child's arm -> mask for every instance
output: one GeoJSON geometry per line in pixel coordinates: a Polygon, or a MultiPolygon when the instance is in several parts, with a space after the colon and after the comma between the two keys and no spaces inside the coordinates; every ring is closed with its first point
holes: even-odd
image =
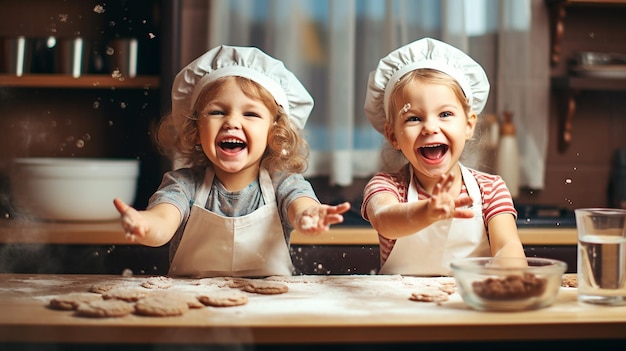
{"type": "Polygon", "coordinates": [[[433,191],[431,198],[414,202],[402,203],[392,194],[388,192],[381,192],[371,197],[366,208],[368,218],[373,227],[381,235],[389,239],[395,239],[412,234],[427,227],[438,220],[450,218],[470,218],[474,216],[471,209],[461,207],[472,205],[472,199],[468,196],[462,196],[458,198],[455,194],[451,193],[451,189],[454,182],[454,176],[450,174],[442,176],[433,191]]]}
{"type": "Polygon", "coordinates": [[[121,223],[127,235],[130,235],[131,240],[137,240],[144,245],[156,247],[166,244],[172,237],[178,228],[181,219],[181,215],[179,211],[175,206],[165,203],[159,204],[148,210],[142,211],[138,211],[125,203],[121,200],[116,198],[114,202],[115,207],[121,215],[121,223]]]}
{"type": "Polygon", "coordinates": [[[502,213],[493,217],[488,224],[490,245],[493,256],[518,257],[525,257],[523,246],[519,237],[514,216],[508,213],[502,213]]]}
{"type": "Polygon", "coordinates": [[[318,203],[315,199],[306,196],[302,196],[293,201],[289,207],[288,212],[289,220],[293,228],[299,232],[305,234],[318,234],[329,230],[330,225],[343,222],[343,214],[350,209],[350,202],[345,202],[336,206],[332,206],[318,203]]]}

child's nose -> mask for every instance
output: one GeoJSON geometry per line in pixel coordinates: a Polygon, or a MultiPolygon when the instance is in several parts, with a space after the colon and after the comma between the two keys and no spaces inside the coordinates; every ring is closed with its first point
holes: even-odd
{"type": "Polygon", "coordinates": [[[223,127],[227,129],[232,129],[239,128],[241,125],[240,117],[238,115],[234,114],[229,114],[226,118],[223,127]]]}
{"type": "Polygon", "coordinates": [[[423,126],[422,133],[427,135],[437,133],[439,130],[439,125],[437,119],[436,119],[429,118],[424,121],[423,126]]]}

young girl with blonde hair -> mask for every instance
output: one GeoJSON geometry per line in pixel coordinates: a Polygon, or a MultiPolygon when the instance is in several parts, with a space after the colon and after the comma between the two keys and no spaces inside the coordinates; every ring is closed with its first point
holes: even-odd
{"type": "Polygon", "coordinates": [[[386,169],[374,176],[366,185],[361,211],[364,218],[369,221],[379,234],[381,263],[380,274],[451,275],[450,263],[455,259],[476,256],[494,256],[525,257],[515,222],[517,214],[509,191],[500,176],[487,174],[464,166],[459,161],[467,140],[472,139],[478,116],[485,105],[489,91],[489,83],[482,67],[463,52],[445,43],[429,38],[424,38],[397,49],[379,61],[378,67],[370,74],[365,105],[366,114],[374,127],[385,136],[388,144],[383,153],[386,169]]]}
{"type": "Polygon", "coordinates": [[[310,184],[301,175],[307,165],[308,148],[301,132],[313,106],[313,99],[295,76],[280,62],[256,48],[247,47],[220,46],[207,52],[179,72],[173,84],[172,95],[172,114],[161,123],[158,137],[160,150],[182,166],[166,173],[159,188],[151,198],[146,211],[138,211],[117,199],[113,201],[121,216],[121,223],[130,238],[149,246],[170,245],[170,275],[185,276],[248,276],[291,275],[294,269],[289,250],[290,233],[294,229],[306,234],[317,234],[328,230],[329,226],[343,221],[342,214],[350,208],[349,202],[334,206],[320,204],[310,184]]]}

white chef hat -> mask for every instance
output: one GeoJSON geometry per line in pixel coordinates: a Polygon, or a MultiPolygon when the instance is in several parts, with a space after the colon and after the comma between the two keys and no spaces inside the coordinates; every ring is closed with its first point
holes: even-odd
{"type": "Polygon", "coordinates": [[[370,72],[364,108],[365,112],[375,129],[384,134],[384,124],[387,119],[386,112],[389,104],[390,94],[394,86],[403,76],[411,71],[423,68],[434,69],[447,74],[456,80],[460,85],[473,111],[478,114],[482,112],[487,99],[490,87],[486,74],[480,65],[462,51],[443,42],[430,38],[423,38],[399,48],[380,60],[376,70],[370,72]]]}
{"type": "Polygon", "coordinates": [[[239,47],[222,45],[210,50],[189,64],[178,73],[173,83],[172,92],[172,114],[176,117],[191,115],[193,107],[204,87],[211,82],[223,77],[236,76],[247,78],[261,85],[271,93],[278,105],[282,106],[292,122],[298,129],[303,129],[314,104],[313,99],[306,89],[293,73],[286,69],[282,62],[268,55],[256,47],[239,47]]]}

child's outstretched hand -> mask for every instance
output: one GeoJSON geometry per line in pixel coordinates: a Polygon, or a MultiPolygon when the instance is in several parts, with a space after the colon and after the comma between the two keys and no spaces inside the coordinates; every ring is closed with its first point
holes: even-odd
{"type": "Polygon", "coordinates": [[[135,237],[144,238],[150,229],[148,221],[137,210],[130,206],[120,199],[116,198],[114,200],[114,204],[116,208],[121,215],[121,224],[126,234],[127,238],[134,241],[135,237]]]}
{"type": "Polygon", "coordinates": [[[427,215],[432,223],[442,219],[455,218],[471,218],[475,215],[472,210],[465,206],[471,206],[473,202],[469,196],[464,196],[458,197],[454,194],[451,191],[455,178],[454,174],[446,174],[441,176],[440,181],[436,184],[431,197],[428,201],[427,210],[427,215]]]}
{"type": "Polygon", "coordinates": [[[297,219],[295,229],[304,234],[316,234],[330,230],[329,229],[330,225],[343,222],[343,214],[350,209],[350,202],[345,202],[335,206],[321,204],[317,204],[305,209],[297,219]]]}

